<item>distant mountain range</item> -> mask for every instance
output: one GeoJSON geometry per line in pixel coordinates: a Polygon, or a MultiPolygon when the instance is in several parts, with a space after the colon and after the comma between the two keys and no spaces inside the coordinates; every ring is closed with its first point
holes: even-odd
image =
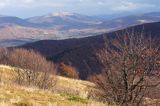
{"type": "Polygon", "coordinates": [[[160,22],[153,22],[155,23],[150,23],[139,25],[134,26],[124,29],[96,36],[89,37],[76,39],[56,40],[44,40],[32,43],[30,43],[19,47],[22,48],[33,49],[39,52],[44,55],[47,59],[55,62],[58,63],[65,62],[63,63],[69,64],[75,67],[76,67],[80,74],[80,76],[82,79],[86,79],[89,75],[91,75],[95,73],[100,73],[102,67],[101,66],[98,62],[95,55],[96,51],[104,47],[104,37],[108,39],[116,42],[117,40],[117,36],[123,36],[123,34],[127,29],[127,31],[131,31],[133,30],[136,32],[142,32],[146,35],[144,36],[148,36],[148,35],[154,38],[158,41],[153,43],[157,43],[158,46],[160,43],[160,22]]]}
{"type": "Polygon", "coordinates": [[[156,22],[160,21],[160,13],[158,12],[153,12],[151,13],[139,14],[135,15],[131,15],[123,17],[119,17],[108,21],[104,21],[102,24],[101,23],[99,27],[98,25],[98,28],[101,27],[104,28],[102,27],[109,28],[114,28],[112,29],[118,28],[116,29],[121,28],[125,28],[125,27],[137,25],[145,23],[149,23],[156,22]]]}
{"type": "Polygon", "coordinates": [[[90,36],[93,36],[108,32],[114,31],[128,27],[145,23],[157,22],[160,21],[160,12],[155,12],[143,14],[138,14],[134,15],[126,16],[119,15],[119,17],[116,15],[110,15],[90,16],[82,15],[74,13],[60,12],[62,13],[53,13],[41,16],[37,16],[28,18],[27,19],[23,19],[16,17],[4,16],[0,16],[0,46],[4,46],[13,45],[13,46],[20,45],[25,43],[27,42],[21,42],[15,43],[9,41],[14,41],[19,40],[24,41],[31,42],[39,40],[51,39],[55,40],[73,38],[78,38],[90,36]],[[3,41],[7,41],[7,43],[5,42],[3,41]]]}
{"type": "Polygon", "coordinates": [[[18,25],[19,26],[27,26],[25,27],[29,26],[32,26],[32,23],[27,22],[25,19],[17,18],[19,17],[5,16],[0,16],[0,25],[1,27],[9,25],[8,26],[18,25]]]}
{"type": "Polygon", "coordinates": [[[38,24],[39,27],[46,28],[46,27],[48,28],[55,27],[64,29],[67,28],[65,29],[76,28],[85,28],[87,26],[92,25],[96,25],[102,23],[101,21],[94,19],[88,16],[78,14],[74,13],[71,13],[64,12],[60,13],[52,13],[47,15],[41,16],[33,17],[26,19],[28,22],[38,24]]]}

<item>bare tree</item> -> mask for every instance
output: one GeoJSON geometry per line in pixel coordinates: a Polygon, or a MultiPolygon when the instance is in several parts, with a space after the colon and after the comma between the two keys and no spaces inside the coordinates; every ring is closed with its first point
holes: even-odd
{"type": "Polygon", "coordinates": [[[18,49],[14,49],[9,51],[8,49],[0,49],[0,60],[1,64],[4,64],[9,65],[17,68],[13,71],[15,71],[17,75],[16,78],[17,83],[23,85],[36,86],[44,89],[48,89],[54,87],[56,80],[55,76],[56,70],[53,63],[47,61],[43,56],[36,52],[32,50],[18,49]]]}
{"type": "Polygon", "coordinates": [[[0,64],[7,64],[8,60],[8,58],[10,54],[9,50],[5,48],[0,48],[0,64]]]}
{"type": "Polygon", "coordinates": [[[144,98],[149,88],[154,87],[155,87],[160,83],[158,76],[154,75],[160,71],[160,63],[159,65],[160,57],[160,51],[155,42],[152,41],[151,37],[145,37],[143,33],[127,32],[127,31],[122,35],[124,36],[118,35],[116,36],[116,40],[109,40],[105,39],[105,48],[96,53],[98,54],[97,55],[98,59],[102,65],[104,70],[103,69],[102,74],[99,75],[94,78],[94,81],[100,91],[100,96],[106,101],[111,103],[114,102],[119,105],[124,106],[134,106],[143,105],[144,98]],[[148,80],[156,78],[158,81],[151,84],[148,80]]]}

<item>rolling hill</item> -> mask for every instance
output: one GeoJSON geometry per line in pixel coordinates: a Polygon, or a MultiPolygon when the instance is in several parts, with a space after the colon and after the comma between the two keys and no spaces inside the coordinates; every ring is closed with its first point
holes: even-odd
{"type": "Polygon", "coordinates": [[[147,23],[157,22],[160,21],[160,13],[158,12],[150,12],[152,13],[137,14],[131,15],[120,17],[105,21],[97,27],[103,27],[117,29],[125,28],[131,26],[142,24],[147,23]]]}
{"type": "MultiPolygon", "coordinates": [[[[160,14],[159,12],[155,12],[143,14],[138,14],[120,17],[122,16],[120,14],[119,17],[107,19],[112,16],[104,16],[107,18],[103,19],[98,18],[100,17],[94,16],[89,16],[73,13],[61,12],[59,13],[51,13],[46,15],[40,16],[31,17],[26,19],[22,19],[17,17],[7,16],[0,16],[0,46],[9,46],[13,44],[13,42],[9,42],[10,41],[17,40],[28,40],[28,42],[32,42],[32,40],[30,41],[27,39],[42,40],[48,39],[55,40],[74,38],[80,38],[85,37],[92,36],[118,30],[132,26],[144,23],[148,23],[160,21],[160,14]],[[7,42],[3,42],[5,41],[9,41],[7,42]]],[[[25,44],[27,42],[15,42],[13,46],[25,44]]]]}
{"type": "Polygon", "coordinates": [[[92,100],[87,99],[88,93],[87,93],[89,89],[91,89],[95,86],[94,84],[90,82],[72,79],[67,78],[59,76],[55,76],[57,77],[57,82],[55,88],[54,86],[54,91],[52,90],[46,90],[37,88],[33,86],[27,86],[19,85],[15,83],[16,74],[14,70],[15,70],[15,67],[12,67],[4,65],[0,65],[0,77],[1,75],[0,82],[0,105],[3,106],[46,106],[50,105],[53,106],[57,105],[62,106],[94,106],[92,105],[100,106],[104,106],[108,105],[106,104],[92,100]],[[75,91],[79,93],[80,94],[74,94],[71,92],[75,92],[75,91]],[[65,90],[68,90],[66,93],[65,90]],[[55,90],[58,89],[59,91],[55,90]]]}
{"type": "Polygon", "coordinates": [[[96,25],[101,23],[102,22],[95,19],[92,19],[91,17],[84,15],[77,14],[75,13],[61,12],[59,13],[51,13],[47,15],[41,16],[32,17],[25,20],[28,22],[33,23],[40,25],[38,26],[44,28],[56,27],[65,30],[63,29],[78,28],[84,28],[89,26],[90,25],[96,25]]]}
{"type": "MultiPolygon", "coordinates": [[[[87,81],[77,80],[63,77],[59,76],[56,76],[57,80],[56,84],[53,89],[54,90],[46,90],[38,88],[34,86],[26,86],[17,84],[15,80],[16,78],[16,73],[15,71],[16,67],[13,67],[4,65],[0,65],[0,105],[3,106],[51,106],[57,106],[55,105],[62,106],[111,106],[106,103],[100,102],[99,102],[92,98],[88,99],[90,90],[96,90],[95,88],[95,84],[87,81]]],[[[155,106],[155,104],[159,105],[160,103],[160,99],[158,98],[146,97],[145,100],[145,104],[148,106],[155,106]]],[[[159,92],[159,89],[155,89],[159,92]]],[[[157,91],[155,95],[158,95],[157,91]]]]}
{"type": "Polygon", "coordinates": [[[30,43],[19,47],[22,48],[33,49],[39,52],[44,55],[48,59],[57,63],[59,63],[64,62],[64,63],[72,65],[74,67],[76,67],[80,74],[80,78],[83,79],[87,79],[88,76],[93,74],[96,73],[100,73],[101,71],[101,66],[98,62],[95,55],[96,51],[104,47],[104,37],[108,38],[107,39],[116,41],[117,40],[117,36],[123,36],[123,34],[126,30],[129,31],[133,31],[133,28],[135,32],[141,32],[143,29],[145,36],[150,36],[157,39],[157,45],[159,45],[160,39],[160,29],[159,31],[160,26],[160,22],[154,22],[156,23],[151,23],[139,25],[127,28],[128,29],[119,30],[114,32],[108,33],[106,33],[102,35],[89,37],[76,39],[58,40],[44,40],[32,43],[30,43]]]}
{"type": "Polygon", "coordinates": [[[18,18],[19,17],[7,16],[0,16],[0,26],[2,27],[6,25],[11,26],[16,25],[30,27],[35,25],[29,22],[24,19],[18,18]]]}
{"type": "Polygon", "coordinates": [[[94,24],[94,25],[100,23],[99,21],[88,16],[78,14],[68,13],[54,13],[42,16],[38,16],[25,19],[17,18],[19,17],[5,16],[0,16],[0,46],[6,47],[7,46],[12,46],[13,42],[12,41],[20,40],[25,42],[15,42],[13,46],[17,45],[21,45],[27,42],[24,41],[32,42],[32,40],[29,41],[29,39],[39,40],[50,39],[63,39],[75,37],[93,35],[91,34],[96,33],[100,31],[98,29],[97,31],[91,28],[83,30],[84,31],[79,30],[75,30],[81,28],[85,28],[94,24]],[[71,28],[76,28],[73,30],[65,30],[68,29],[73,29],[71,28]],[[3,42],[6,41],[8,42],[3,42]]]}

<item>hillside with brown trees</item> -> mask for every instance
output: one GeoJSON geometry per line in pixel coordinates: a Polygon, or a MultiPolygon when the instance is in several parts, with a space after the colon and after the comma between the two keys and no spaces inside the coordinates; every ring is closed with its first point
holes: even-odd
{"type": "MultiPolygon", "coordinates": [[[[150,36],[153,39],[155,39],[154,44],[155,42],[158,46],[160,37],[159,35],[160,31],[159,29],[160,27],[160,22],[155,22],[157,23],[152,23],[144,24],[136,26],[131,27],[123,30],[121,30],[114,32],[108,33],[101,35],[90,37],[77,39],[57,40],[44,40],[33,43],[27,44],[20,47],[22,48],[33,49],[39,52],[47,58],[47,59],[52,61],[56,63],[60,63],[62,62],[66,64],[70,64],[72,66],[76,68],[79,73],[81,79],[85,79],[89,76],[96,73],[97,74],[101,72],[102,68],[102,67],[98,61],[95,53],[99,50],[103,48],[104,48],[105,42],[104,38],[105,39],[108,39],[114,43],[116,43],[118,38],[116,37],[120,36],[124,36],[122,35],[125,34],[126,31],[131,34],[142,33],[144,34],[144,37],[150,36]]],[[[109,45],[116,49],[117,48],[112,45],[109,45]]]]}

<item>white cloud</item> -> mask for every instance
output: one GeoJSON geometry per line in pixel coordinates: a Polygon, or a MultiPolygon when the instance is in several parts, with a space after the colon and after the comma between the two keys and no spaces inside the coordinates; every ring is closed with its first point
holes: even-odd
{"type": "Polygon", "coordinates": [[[83,14],[83,13],[88,15],[93,14],[102,14],[118,12],[129,11],[137,11],[139,10],[144,11],[149,10],[156,11],[160,10],[159,3],[160,5],[160,0],[0,0],[0,14],[16,14],[20,15],[24,13],[24,12],[33,15],[37,13],[38,14],[45,14],[46,12],[50,12],[55,11],[53,12],[62,11],[77,12],[83,14]]]}
{"type": "Polygon", "coordinates": [[[137,10],[143,8],[155,7],[154,6],[153,4],[149,4],[143,3],[144,4],[140,3],[130,2],[126,2],[122,1],[122,2],[118,4],[113,6],[111,9],[115,11],[128,11],[137,10]]]}
{"type": "Polygon", "coordinates": [[[56,7],[63,6],[64,3],[59,1],[60,0],[0,0],[0,7],[4,7],[9,8],[10,6],[13,7],[22,7],[26,8],[26,7],[30,8],[35,7],[47,6],[51,6],[56,7]]]}
{"type": "Polygon", "coordinates": [[[139,2],[136,0],[136,2],[133,1],[135,0],[0,0],[0,7],[8,7],[9,9],[9,6],[16,7],[29,7],[27,8],[36,7],[40,7],[45,6],[56,7],[69,6],[73,6],[73,7],[77,5],[82,7],[84,6],[88,7],[86,6],[88,5],[93,7],[98,5],[96,4],[106,6],[106,8],[109,8],[113,10],[123,10],[134,9],[142,7],[142,8],[145,7],[152,5],[152,4],[143,3],[139,2]]]}
{"type": "Polygon", "coordinates": [[[0,3],[0,8],[6,7],[4,6],[7,4],[0,2],[0,3]]]}
{"type": "Polygon", "coordinates": [[[24,0],[23,2],[27,4],[29,3],[33,3],[35,1],[33,0],[24,0]]]}
{"type": "Polygon", "coordinates": [[[100,5],[103,5],[103,2],[100,1],[96,4],[100,5]]]}

